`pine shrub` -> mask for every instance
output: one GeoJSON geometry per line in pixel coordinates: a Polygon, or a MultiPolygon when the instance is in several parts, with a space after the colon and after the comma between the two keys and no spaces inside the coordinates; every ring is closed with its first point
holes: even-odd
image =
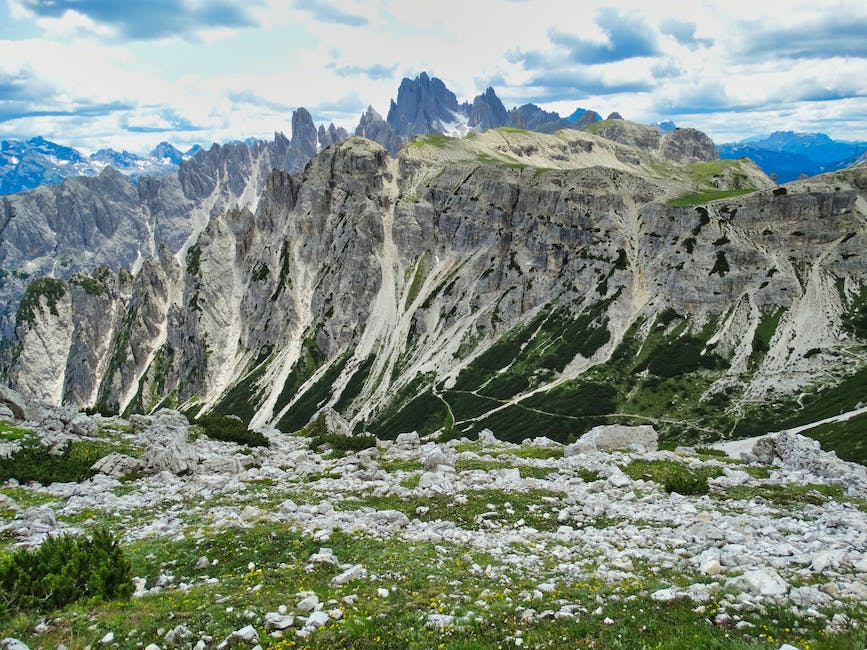
{"type": "Polygon", "coordinates": [[[218,415],[206,415],[197,419],[195,423],[203,428],[205,434],[210,438],[218,440],[232,442],[253,447],[269,447],[269,441],[263,434],[250,430],[244,422],[236,418],[218,415]]]}
{"type": "Polygon", "coordinates": [[[92,537],[65,536],[47,539],[37,550],[21,549],[0,560],[0,615],[5,611],[51,611],[82,599],[108,600],[129,598],[133,591],[130,565],[112,534],[105,530],[97,530],[92,537]]]}

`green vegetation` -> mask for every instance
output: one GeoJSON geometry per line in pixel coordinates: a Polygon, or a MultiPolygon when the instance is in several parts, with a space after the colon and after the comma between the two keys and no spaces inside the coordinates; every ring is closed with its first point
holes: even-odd
{"type": "Polygon", "coordinates": [[[309,336],[302,341],[301,349],[299,358],[288,375],[283,387],[274,407],[274,413],[279,413],[295,396],[300,388],[326,360],[325,354],[319,349],[314,336],[309,336]]]}
{"type": "Polygon", "coordinates": [[[338,504],[341,509],[355,509],[370,507],[380,510],[397,510],[412,518],[418,518],[423,521],[451,520],[463,529],[476,530],[481,528],[484,519],[492,519],[500,524],[513,525],[521,520],[528,526],[541,530],[556,530],[558,526],[556,509],[545,500],[554,497],[561,497],[563,493],[542,489],[533,489],[509,493],[494,489],[485,489],[466,492],[466,503],[456,504],[453,495],[435,494],[418,495],[402,499],[395,496],[364,496],[357,499],[349,499],[338,504]]]}
{"type": "Polygon", "coordinates": [[[713,201],[735,197],[754,192],[755,188],[747,189],[711,190],[690,193],[670,200],[666,203],[673,207],[685,207],[703,204],[713,201]]]}
{"type": "Polygon", "coordinates": [[[20,549],[0,560],[0,614],[10,615],[21,610],[50,611],[82,599],[104,600],[129,598],[133,591],[130,565],[111,533],[99,529],[91,537],[79,538],[69,536],[50,537],[36,550],[20,549]]]}
{"type": "Polygon", "coordinates": [[[735,486],[726,490],[722,495],[715,495],[719,498],[746,500],[758,499],[766,501],[780,507],[789,507],[806,504],[819,505],[824,504],[828,499],[839,500],[844,499],[844,489],[839,485],[816,484],[791,484],[787,485],[773,484],[764,484],[760,486],[735,486]]]}
{"type": "Polygon", "coordinates": [[[238,418],[213,414],[209,414],[196,419],[195,423],[201,427],[205,435],[212,439],[235,443],[252,447],[267,447],[271,444],[263,434],[248,429],[246,424],[238,418]]]}
{"type": "MultiPolygon", "coordinates": [[[[96,647],[107,630],[113,631],[118,648],[125,649],[156,642],[165,647],[164,633],[173,626],[187,626],[195,636],[183,641],[193,643],[201,634],[213,637],[215,644],[250,622],[261,631],[259,643],[267,650],[354,648],[485,650],[514,646],[516,637],[528,648],[652,648],[662,650],[713,648],[721,650],[776,649],[784,642],[813,650],[864,647],[867,634],[853,625],[834,635],[824,633],[825,619],[795,617],[788,608],[768,603],[762,613],[740,613],[751,625],[742,630],[711,622],[722,608],[712,599],[699,612],[688,598],[659,603],[649,595],[662,586],[685,586],[697,580],[692,576],[676,576],[664,570],[652,572],[640,566],[634,579],[608,582],[596,575],[556,579],[555,589],[531,603],[536,611],[558,611],[565,603],[579,606],[582,616],[523,619],[515,597],[524,590],[531,593],[539,581],[480,551],[443,542],[412,542],[335,531],[327,542],[341,562],[363,565],[373,577],[338,587],[329,584],[337,570],[324,564],[305,569],[309,557],[323,544],[291,526],[271,524],[212,531],[202,538],[139,540],[123,547],[134,574],[145,577],[150,587],[167,567],[192,586],[187,590],[170,589],[130,601],[94,601],[70,604],[47,615],[25,613],[0,619],[0,637],[17,637],[32,647],[54,648],[61,643],[71,648],[96,647]],[[334,601],[343,614],[302,640],[291,633],[279,639],[261,632],[262,613],[297,602],[299,591],[314,591],[323,602],[334,601]],[[499,581],[467,571],[474,563],[503,573],[499,581]],[[430,615],[454,615],[453,623],[442,628],[425,625],[430,615]],[[195,567],[202,555],[217,563],[202,570],[195,567]],[[243,616],[246,610],[256,613],[253,622],[243,616]]],[[[864,620],[862,606],[846,612],[853,620],[864,620]]]]}
{"type": "Polygon", "coordinates": [[[29,283],[23,294],[16,313],[16,325],[33,323],[37,310],[41,309],[40,302],[42,298],[51,314],[57,315],[57,303],[66,293],[66,288],[63,282],[50,277],[41,277],[29,283]]]}
{"type": "Polygon", "coordinates": [[[448,424],[449,411],[445,402],[434,394],[430,387],[430,378],[422,375],[418,375],[410,383],[399,390],[389,404],[369,423],[367,430],[378,438],[385,439],[393,439],[400,433],[416,430],[420,435],[429,434],[448,424]]]}
{"type": "Polygon", "coordinates": [[[640,479],[651,480],[662,485],[668,493],[674,492],[684,495],[703,495],[709,492],[708,478],[720,476],[724,473],[721,468],[713,466],[704,466],[696,468],[692,468],[683,463],[670,460],[657,460],[653,461],[637,460],[632,462],[624,468],[624,473],[636,480],[640,479]]]}
{"type": "Polygon", "coordinates": [[[69,283],[83,288],[86,294],[96,296],[105,295],[106,290],[102,283],[92,277],[82,274],[75,274],[69,279],[69,283]]]}
{"type": "Polygon", "coordinates": [[[196,244],[194,244],[188,248],[185,259],[186,263],[186,271],[188,275],[198,276],[200,272],[201,248],[196,244]]]}
{"type": "Polygon", "coordinates": [[[334,407],[338,413],[345,414],[355,398],[360,394],[367,380],[376,358],[372,353],[361,363],[356,371],[348,381],[334,407]]]}
{"type": "Polygon", "coordinates": [[[45,485],[56,482],[80,482],[93,475],[91,467],[96,461],[113,452],[120,450],[110,442],[80,441],[69,443],[58,453],[52,453],[50,449],[41,446],[31,439],[25,439],[20,449],[8,458],[0,458],[0,483],[12,478],[21,483],[35,481],[45,485]]]}
{"type": "Polygon", "coordinates": [[[376,446],[376,437],[371,435],[345,435],[329,431],[324,414],[320,416],[301,430],[298,434],[310,438],[309,447],[314,450],[326,445],[334,451],[336,456],[342,456],[347,452],[354,452],[376,446]]]}
{"type": "Polygon", "coordinates": [[[723,277],[729,272],[730,268],[724,251],[717,251],[715,263],[710,272],[709,275],[717,274],[721,277],[723,277]]]}
{"type": "Polygon", "coordinates": [[[211,414],[224,416],[235,415],[248,425],[259,405],[258,383],[268,368],[271,359],[267,359],[246,374],[243,378],[230,388],[211,410],[211,414]]]}
{"type": "Polygon", "coordinates": [[[770,343],[775,333],[784,310],[782,308],[771,312],[764,312],[754,334],[752,346],[753,352],[750,359],[751,366],[758,366],[764,357],[770,349],[770,343]]]}
{"type": "Polygon", "coordinates": [[[330,394],[331,387],[342,372],[350,357],[349,353],[345,353],[332,361],[330,366],[314,384],[299,397],[280,420],[277,425],[278,430],[289,432],[296,431],[305,426],[321,407],[330,394]]]}
{"type": "Polygon", "coordinates": [[[427,253],[419,258],[416,262],[412,280],[404,304],[404,310],[406,311],[418,295],[426,277],[427,253]]]}
{"type": "Polygon", "coordinates": [[[27,429],[15,426],[0,419],[0,440],[10,441],[23,440],[32,436],[33,435],[31,431],[27,429]]]}
{"type": "Polygon", "coordinates": [[[444,148],[459,139],[436,133],[434,133],[416,135],[406,146],[415,147],[431,146],[439,148],[444,148]]]}

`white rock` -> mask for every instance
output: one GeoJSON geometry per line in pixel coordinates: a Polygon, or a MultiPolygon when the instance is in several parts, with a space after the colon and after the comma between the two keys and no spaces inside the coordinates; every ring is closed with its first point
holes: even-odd
{"type": "Polygon", "coordinates": [[[620,425],[601,425],[593,428],[582,436],[579,440],[565,447],[564,452],[565,457],[596,452],[609,452],[621,449],[634,449],[642,451],[656,451],[658,447],[658,435],[654,428],[649,425],[630,426],[620,425]]]}
{"type": "Polygon", "coordinates": [[[352,581],[365,578],[367,575],[367,571],[360,563],[352,566],[340,574],[332,578],[331,583],[330,581],[331,586],[340,586],[352,581]]]}
{"type": "Polygon", "coordinates": [[[253,642],[258,642],[259,638],[258,632],[256,630],[252,625],[248,625],[237,630],[232,633],[232,637],[248,643],[253,642]]]}
{"type": "Polygon", "coordinates": [[[747,571],[743,576],[745,586],[751,593],[763,596],[781,596],[786,594],[788,590],[788,584],[772,569],[758,569],[760,570],[747,571]]]}
{"type": "Polygon", "coordinates": [[[29,650],[29,647],[21,641],[15,638],[8,637],[0,640],[0,650],[29,650]]]}
{"type": "Polygon", "coordinates": [[[197,561],[195,568],[197,570],[202,570],[208,568],[210,565],[210,560],[205,556],[200,556],[197,561]]]}
{"type": "Polygon", "coordinates": [[[145,650],[161,650],[159,646],[153,643],[149,643],[145,648],[145,650]]]}
{"type": "Polygon", "coordinates": [[[328,613],[322,610],[318,610],[311,613],[306,620],[305,627],[312,628],[324,627],[328,623],[329,617],[328,613]]]}
{"type": "Polygon", "coordinates": [[[336,557],[331,548],[326,547],[322,547],[319,551],[311,555],[307,562],[311,564],[320,564],[335,565],[339,564],[338,558],[336,557]]]}
{"type": "Polygon", "coordinates": [[[398,434],[395,440],[395,446],[410,449],[417,449],[420,445],[420,438],[417,432],[414,431],[398,434]]]}
{"type": "Polygon", "coordinates": [[[105,645],[112,643],[115,638],[114,632],[110,631],[101,638],[99,642],[100,644],[105,645]]]}
{"type": "Polygon", "coordinates": [[[270,612],[265,614],[265,627],[270,630],[283,630],[289,628],[294,624],[295,617],[290,614],[282,614],[275,612],[270,612]]]}
{"type": "Polygon", "coordinates": [[[378,588],[377,591],[377,595],[381,598],[387,598],[389,595],[389,590],[385,588],[378,588]]]}
{"type": "Polygon", "coordinates": [[[718,559],[713,558],[706,561],[700,566],[699,570],[702,574],[709,575],[719,575],[722,571],[722,566],[718,559]]]}
{"type": "Polygon", "coordinates": [[[632,482],[631,478],[617,468],[617,471],[613,471],[608,477],[608,483],[615,488],[622,488],[630,485],[632,482]]]}
{"type": "Polygon", "coordinates": [[[827,569],[837,569],[846,563],[847,557],[846,551],[838,549],[820,552],[813,559],[811,565],[812,570],[820,574],[827,569]]]}
{"type": "Polygon", "coordinates": [[[652,599],[657,601],[664,602],[670,601],[675,599],[679,595],[675,589],[671,588],[666,588],[655,591],[651,595],[652,599]]]}
{"type": "Polygon", "coordinates": [[[313,610],[320,602],[318,596],[315,594],[310,594],[304,598],[296,604],[296,610],[300,612],[305,613],[313,610]]]}

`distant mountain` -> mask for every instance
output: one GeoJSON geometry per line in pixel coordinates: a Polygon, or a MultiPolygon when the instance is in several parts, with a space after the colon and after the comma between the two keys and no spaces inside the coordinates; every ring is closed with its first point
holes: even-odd
{"type": "Polygon", "coordinates": [[[835,163],[856,157],[867,149],[867,142],[840,141],[834,140],[824,133],[799,133],[791,131],[777,131],[766,137],[751,138],[742,142],[767,150],[797,154],[801,154],[812,160],[822,163],[835,163]]]}
{"type": "Polygon", "coordinates": [[[783,152],[764,149],[753,144],[734,143],[718,145],[719,156],[724,159],[739,159],[745,157],[749,158],[754,162],[768,175],[776,174],[776,180],[780,183],[785,183],[797,179],[803,175],[813,176],[826,170],[822,164],[800,153],[783,152]]]}
{"type": "Polygon", "coordinates": [[[379,142],[394,156],[401,145],[416,135],[431,133],[462,137],[468,133],[492,128],[509,127],[544,133],[552,133],[565,128],[580,129],[602,119],[595,111],[579,108],[566,119],[555,112],[548,112],[531,103],[507,110],[491,86],[471,102],[459,103],[454,93],[439,79],[423,72],[414,79],[404,78],[398,89],[397,98],[391,101],[387,116],[384,120],[371,106],[361,117],[354,134],[379,142]]]}
{"type": "Polygon", "coordinates": [[[105,148],[87,156],[73,148],[58,144],[38,136],[27,140],[5,140],[0,143],[0,195],[20,192],[44,184],[56,184],[67,178],[77,176],[97,176],[105,168],[109,166],[132,178],[147,174],[161,174],[177,170],[180,163],[201,149],[197,146],[183,153],[167,142],[162,142],[144,157],[124,150],[120,152],[110,148],[105,148]]]}
{"type": "Polygon", "coordinates": [[[135,270],[141,259],[160,254],[163,247],[167,255],[183,252],[214,214],[222,214],[232,208],[255,209],[273,169],[297,172],[320,150],[347,137],[346,132],[331,125],[318,130],[307,110],[300,108],[292,114],[293,133],[291,139],[276,132],[273,141],[257,140],[213,145],[208,149],[195,148],[183,154],[167,143],[161,143],[145,158],[105,148],[87,159],[74,150],[37,138],[27,142],[21,153],[35,159],[37,147],[42,157],[66,158],[48,170],[71,168],[102,171],[53,180],[36,188],[0,197],[0,336],[8,335],[14,327],[17,305],[29,281],[46,276],[64,280],[79,272],[88,272],[103,265],[115,269],[135,270]],[[142,174],[135,183],[132,178],[149,164],[151,169],[173,170],[158,175],[142,174]]]}
{"type": "Polygon", "coordinates": [[[792,181],[803,175],[810,176],[847,167],[867,150],[867,142],[840,141],[834,140],[824,133],[799,133],[791,131],[778,131],[766,136],[758,136],[746,139],[740,142],[722,144],[718,146],[720,157],[726,159],[749,157],[768,175],[776,174],[777,181],[781,183],[792,181]]]}

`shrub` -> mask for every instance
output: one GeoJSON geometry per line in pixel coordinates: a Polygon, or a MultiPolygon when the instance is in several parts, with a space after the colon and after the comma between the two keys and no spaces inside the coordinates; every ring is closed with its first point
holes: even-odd
{"type": "Polygon", "coordinates": [[[199,418],[194,422],[203,428],[204,434],[213,439],[236,443],[253,447],[268,447],[270,442],[263,434],[248,429],[244,422],[233,417],[217,415],[207,415],[199,418]]]}
{"type": "Polygon", "coordinates": [[[35,481],[45,485],[55,482],[80,482],[87,479],[95,473],[90,468],[95,462],[112,451],[107,444],[84,442],[68,443],[59,454],[52,454],[48,448],[40,446],[36,441],[26,441],[14,455],[0,460],[0,482],[10,479],[23,483],[35,481]]]}
{"type": "Polygon", "coordinates": [[[0,561],[0,610],[33,610],[48,611],[60,608],[77,600],[94,598],[102,600],[130,598],[133,590],[130,565],[110,531],[98,530],[89,539],[69,536],[50,538],[36,550],[20,549],[0,561]]]}
{"type": "Polygon", "coordinates": [[[324,417],[322,415],[299,432],[310,438],[309,447],[314,450],[323,445],[329,445],[338,455],[342,455],[346,452],[355,452],[376,446],[376,436],[369,434],[345,435],[329,431],[324,417]]]}
{"type": "Polygon", "coordinates": [[[720,476],[724,471],[716,466],[704,466],[692,468],[681,462],[667,460],[649,461],[637,460],[630,463],[623,471],[633,479],[648,479],[661,484],[668,493],[675,492],[682,495],[702,495],[709,493],[708,478],[720,476]]]}

